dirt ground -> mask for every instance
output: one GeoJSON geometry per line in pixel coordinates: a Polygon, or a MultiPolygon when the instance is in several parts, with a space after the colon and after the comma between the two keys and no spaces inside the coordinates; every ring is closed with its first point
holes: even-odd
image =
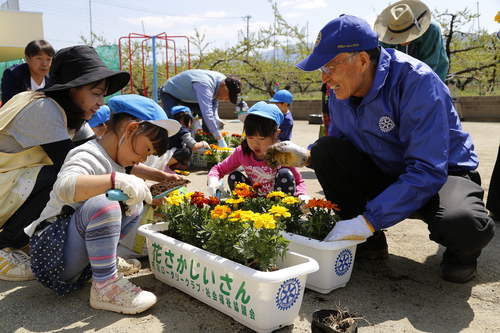
{"type": "MultiPolygon", "coordinates": [[[[387,260],[377,262],[355,261],[351,278],[345,287],[324,295],[306,289],[299,315],[291,326],[285,327],[274,332],[285,333],[311,332],[312,311],[340,307],[366,319],[358,322],[358,333],[385,332],[447,332],[500,332],[500,283],[499,236],[495,236],[479,258],[477,278],[466,284],[458,285],[444,281],[440,276],[439,265],[444,248],[429,240],[426,225],[418,220],[408,219],[386,230],[390,254],[387,260]]],[[[131,281],[158,296],[158,303],[147,311],[136,315],[125,315],[92,309],[89,304],[90,283],[86,288],[61,297],[35,281],[23,282],[10,282],[0,281],[0,332],[205,332],[209,333],[230,332],[253,332],[229,317],[191,297],[155,279],[146,258],[141,260],[143,265],[141,271],[131,276],[131,281]]],[[[471,134],[481,161],[479,169],[483,183],[483,188],[487,191],[500,140],[500,123],[482,123],[464,122],[463,127],[471,134]]],[[[295,121],[292,141],[304,147],[318,138],[319,125],[312,125],[305,121],[295,121]]],[[[324,197],[313,171],[305,168],[301,170],[311,197],[324,197]]],[[[191,181],[187,189],[206,191],[206,181],[207,171],[196,171],[187,176],[191,181]]],[[[241,133],[242,123],[235,120],[227,120],[225,129],[230,133],[241,133]]]]}

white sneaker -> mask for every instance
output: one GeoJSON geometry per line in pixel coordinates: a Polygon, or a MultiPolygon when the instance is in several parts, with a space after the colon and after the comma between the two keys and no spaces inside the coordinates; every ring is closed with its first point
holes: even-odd
{"type": "Polygon", "coordinates": [[[142,290],[121,275],[103,288],[97,288],[95,282],[92,283],[90,295],[90,304],[92,308],[105,310],[127,314],[134,314],[142,312],[148,309],[156,303],[157,299],[153,293],[142,290]]]}
{"type": "Polygon", "coordinates": [[[141,268],[141,263],[139,260],[135,259],[127,259],[117,256],[116,264],[118,272],[118,275],[122,274],[126,276],[138,272],[141,268]]]}
{"type": "Polygon", "coordinates": [[[22,250],[9,248],[0,249],[0,280],[13,281],[22,281],[33,280],[36,278],[32,272],[30,264],[30,257],[24,252],[22,250]]]}

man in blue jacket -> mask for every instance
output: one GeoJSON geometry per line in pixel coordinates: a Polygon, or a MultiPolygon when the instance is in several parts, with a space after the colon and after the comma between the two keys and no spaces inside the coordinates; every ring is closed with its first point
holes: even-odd
{"type": "Polygon", "coordinates": [[[475,277],[478,256],[494,235],[494,222],[489,218],[482,201],[484,192],[480,185],[474,182],[478,159],[470,135],[463,130],[448,89],[435,73],[424,63],[396,50],[378,46],[378,36],[365,20],[354,16],[343,15],[328,23],[319,33],[313,53],[296,65],[300,70],[311,71],[321,69],[323,82],[331,87],[329,105],[331,119],[327,137],[322,137],[313,144],[310,153],[290,142],[279,143],[269,148],[266,160],[269,165],[302,166],[311,162],[327,199],[339,205],[342,221],[338,222],[324,241],[334,241],[346,239],[367,239],[366,243],[360,244],[356,255],[370,259],[382,259],[388,256],[386,239],[382,230],[411,217],[420,219],[427,223],[431,239],[447,248],[440,265],[444,280],[463,284],[475,277]]]}
{"type": "Polygon", "coordinates": [[[435,21],[431,19],[431,13],[429,9],[423,2],[416,0],[404,0],[393,4],[386,8],[378,17],[374,25],[374,29],[379,35],[379,44],[385,48],[394,48],[415,58],[429,65],[438,76],[445,82],[449,67],[449,61],[444,44],[443,38],[439,24],[435,21]]]}
{"type": "Polygon", "coordinates": [[[52,46],[46,40],[36,40],[29,42],[25,49],[25,55],[26,63],[13,65],[6,69],[3,74],[1,83],[2,101],[2,105],[8,102],[12,97],[18,93],[29,90],[35,91],[44,87],[50,82],[49,73],[53,57],[55,52],[52,46]]]}

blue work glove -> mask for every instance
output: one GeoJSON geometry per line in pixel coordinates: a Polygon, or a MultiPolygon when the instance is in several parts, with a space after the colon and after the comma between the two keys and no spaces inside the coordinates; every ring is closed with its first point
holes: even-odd
{"type": "Polygon", "coordinates": [[[374,229],[365,218],[363,215],[358,215],[357,217],[349,220],[344,220],[337,222],[335,226],[326,237],[323,241],[328,242],[343,240],[364,240],[369,237],[373,235],[374,229]]]}
{"type": "Polygon", "coordinates": [[[218,146],[221,148],[226,147],[226,148],[228,147],[226,141],[225,142],[224,138],[217,140],[218,146]]]}

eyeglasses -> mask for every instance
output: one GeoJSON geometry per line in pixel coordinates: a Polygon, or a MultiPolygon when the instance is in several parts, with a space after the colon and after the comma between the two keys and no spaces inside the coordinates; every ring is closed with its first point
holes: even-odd
{"type": "Polygon", "coordinates": [[[335,67],[339,65],[349,59],[357,55],[359,53],[356,53],[354,54],[339,62],[338,62],[335,64],[328,67],[323,66],[320,68],[320,72],[321,71],[328,75],[331,74],[331,70],[335,67]]]}

